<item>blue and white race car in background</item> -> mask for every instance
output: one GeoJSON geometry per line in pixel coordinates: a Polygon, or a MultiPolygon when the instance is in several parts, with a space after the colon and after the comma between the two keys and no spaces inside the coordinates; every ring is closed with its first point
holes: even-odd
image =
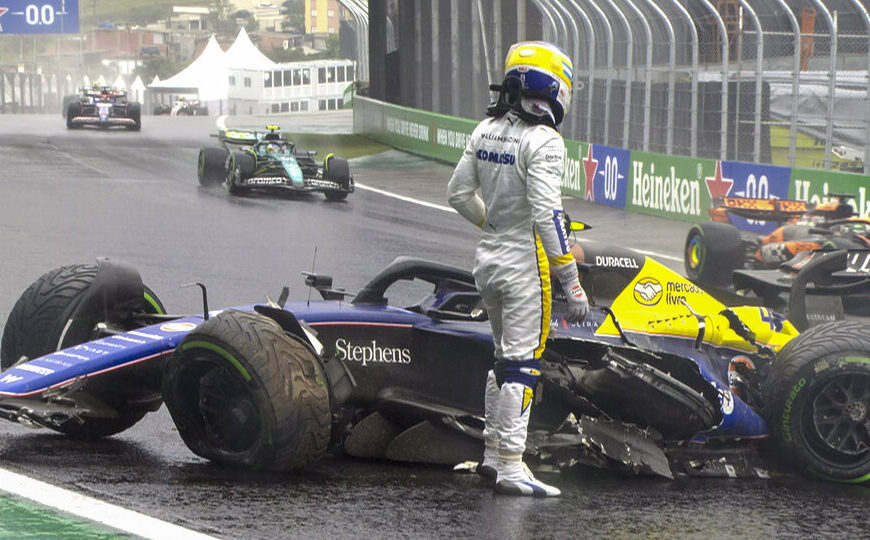
{"type": "Polygon", "coordinates": [[[83,90],[80,97],[67,103],[65,116],[68,129],[76,129],[87,126],[103,128],[114,127],[125,127],[129,130],[136,131],[141,130],[141,103],[133,101],[128,101],[126,93],[117,89],[105,86],[89,90],[83,90]]]}

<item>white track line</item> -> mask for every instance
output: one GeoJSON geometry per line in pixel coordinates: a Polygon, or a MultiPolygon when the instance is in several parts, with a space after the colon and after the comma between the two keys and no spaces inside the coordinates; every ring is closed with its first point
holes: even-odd
{"type": "MultiPolygon", "coordinates": [[[[355,187],[407,202],[420,205],[439,210],[450,212],[455,212],[452,208],[400,195],[387,191],[357,183],[356,182],[355,187]]],[[[651,256],[657,259],[665,259],[678,262],[682,262],[681,258],[651,251],[640,250],[634,249],[639,253],[651,256]]]]}
{"type": "Polygon", "coordinates": [[[213,537],[200,533],[95,499],[2,469],[0,469],[0,490],[35,502],[136,536],[149,539],[198,540],[213,539],[213,537]]]}
{"type": "Polygon", "coordinates": [[[449,212],[454,212],[454,209],[450,207],[436,204],[409,197],[400,195],[387,191],[372,187],[357,183],[355,183],[355,187],[407,202],[424,206],[431,208],[449,212]]]}
{"type": "MultiPolygon", "coordinates": [[[[356,182],[355,187],[363,190],[368,191],[407,202],[447,212],[454,212],[454,210],[448,206],[440,205],[400,195],[387,191],[362,184],[356,182]]],[[[651,251],[635,250],[640,253],[646,255],[659,259],[663,259],[678,262],[682,262],[681,258],[651,251]]],[[[226,115],[222,115],[216,120],[216,124],[219,130],[226,130],[226,115]]]]}
{"type": "MultiPolygon", "coordinates": [[[[455,211],[452,208],[400,195],[390,192],[362,184],[356,183],[355,187],[407,202],[443,211],[451,212],[455,211]]],[[[672,256],[657,252],[640,250],[634,250],[640,253],[646,255],[659,259],[663,259],[678,262],[682,262],[681,258],[672,256]]],[[[226,115],[218,117],[216,122],[218,129],[226,130],[226,115]]]]}

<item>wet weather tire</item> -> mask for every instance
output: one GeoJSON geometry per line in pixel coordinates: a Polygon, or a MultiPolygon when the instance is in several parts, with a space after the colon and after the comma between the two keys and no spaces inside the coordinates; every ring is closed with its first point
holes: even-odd
{"type": "Polygon", "coordinates": [[[241,182],[253,175],[256,164],[254,158],[250,155],[246,153],[238,151],[234,151],[230,156],[227,175],[225,184],[228,192],[234,195],[241,195],[248,192],[249,188],[242,186],[241,182]]]}
{"type": "MultiPolygon", "coordinates": [[[[81,264],[60,267],[41,276],[22,293],[8,317],[0,344],[0,370],[8,369],[22,357],[35,358],[63,348],[83,343],[91,339],[96,321],[78,317],[73,321],[71,317],[97,276],[98,266],[93,264],[81,264]]],[[[57,426],[56,430],[76,438],[98,438],[124,431],[143,418],[149,409],[116,405],[118,416],[114,418],[86,417],[79,421],[71,420],[57,426]]],[[[152,313],[164,313],[165,309],[159,299],[148,287],[144,287],[142,310],[152,313]]]]}
{"type": "Polygon", "coordinates": [[[198,178],[200,185],[206,186],[225,182],[227,177],[227,161],[229,153],[226,149],[219,147],[201,147],[198,158],[198,178]]]}
{"type": "Polygon", "coordinates": [[[801,334],[786,345],[777,357],[766,384],[767,405],[765,413],[771,436],[788,463],[801,472],[839,482],[863,482],[870,479],[870,326],[853,320],[818,325],[801,334]]]}
{"type": "Polygon", "coordinates": [[[349,165],[346,159],[333,156],[329,156],[325,161],[324,166],[324,170],[326,178],[339,184],[345,189],[334,191],[327,191],[324,193],[327,199],[331,201],[343,200],[347,198],[353,183],[350,173],[349,165]]]}
{"type": "Polygon", "coordinates": [[[136,102],[130,102],[128,106],[127,117],[134,120],[134,124],[126,126],[129,131],[141,131],[141,107],[140,103],[136,102]]]}
{"type": "Polygon", "coordinates": [[[225,466],[261,470],[282,471],[302,467],[322,458],[330,439],[331,415],[328,388],[319,360],[307,346],[287,335],[275,321],[257,313],[229,310],[211,318],[185,337],[166,366],[163,389],[164,400],[184,442],[195,454],[225,466]]]}
{"type": "Polygon", "coordinates": [[[62,340],[61,335],[65,325],[76,304],[96,277],[97,265],[72,265],[59,268],[45,274],[36,281],[21,295],[11,311],[5,326],[0,347],[0,368],[7,369],[22,356],[33,358],[47,354],[65,346],[80,343],[89,339],[91,328],[76,327],[68,329],[62,340]],[[73,330],[72,336],[68,330],[73,330]]]}
{"type": "Polygon", "coordinates": [[[62,101],[62,117],[66,119],[69,106],[69,104],[74,102],[78,102],[79,98],[79,94],[74,94],[68,95],[63,96],[62,101]]]}
{"type": "Polygon", "coordinates": [[[73,122],[73,118],[82,114],[82,106],[80,102],[76,101],[68,104],[67,108],[66,117],[66,123],[68,129],[77,129],[79,126],[73,122]]]}
{"type": "Polygon", "coordinates": [[[692,280],[703,285],[712,285],[726,287],[731,285],[731,274],[736,269],[742,268],[745,254],[742,240],[739,230],[731,224],[713,222],[695,224],[688,233],[684,248],[684,263],[687,277],[692,280]]]}

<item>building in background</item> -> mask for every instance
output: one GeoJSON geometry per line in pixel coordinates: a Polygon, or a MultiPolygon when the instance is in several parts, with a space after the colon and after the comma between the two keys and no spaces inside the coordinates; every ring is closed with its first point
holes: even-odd
{"type": "Polygon", "coordinates": [[[335,60],[327,59],[281,63],[276,63],[264,55],[252,42],[245,29],[241,28],[234,42],[225,52],[214,35],[210,37],[205,48],[190,65],[171,77],[148,85],[146,96],[146,111],[163,110],[180,98],[198,101],[208,108],[209,114],[271,114],[342,109],[348,106],[353,92],[357,66],[353,60],[335,60]]]}
{"type": "Polygon", "coordinates": [[[201,30],[208,30],[207,20],[209,15],[209,8],[198,6],[173,6],[170,18],[165,22],[167,29],[184,30],[196,31],[201,30]]]}
{"type": "Polygon", "coordinates": [[[313,61],[281,63],[268,70],[230,69],[228,92],[228,114],[271,114],[308,111],[335,110],[344,108],[348,99],[346,92],[352,86],[355,75],[355,62],[351,60],[319,60],[313,61]]]}
{"type": "Polygon", "coordinates": [[[306,34],[339,34],[340,18],[339,4],[337,0],[305,0],[305,30],[306,34]]]}
{"type": "MultiPolygon", "coordinates": [[[[276,3],[266,2],[258,2],[251,10],[252,15],[257,22],[259,30],[271,32],[278,32],[282,31],[282,22],[284,19],[284,14],[281,13],[279,7],[276,3]]],[[[280,0],[276,0],[279,4],[280,0]]]]}

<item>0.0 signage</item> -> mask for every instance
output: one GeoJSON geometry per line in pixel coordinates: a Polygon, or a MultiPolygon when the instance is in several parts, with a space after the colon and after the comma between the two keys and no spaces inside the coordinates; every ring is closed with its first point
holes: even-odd
{"type": "Polygon", "coordinates": [[[17,34],[42,34],[79,33],[79,17],[78,0],[0,0],[0,35],[17,34]]]}

